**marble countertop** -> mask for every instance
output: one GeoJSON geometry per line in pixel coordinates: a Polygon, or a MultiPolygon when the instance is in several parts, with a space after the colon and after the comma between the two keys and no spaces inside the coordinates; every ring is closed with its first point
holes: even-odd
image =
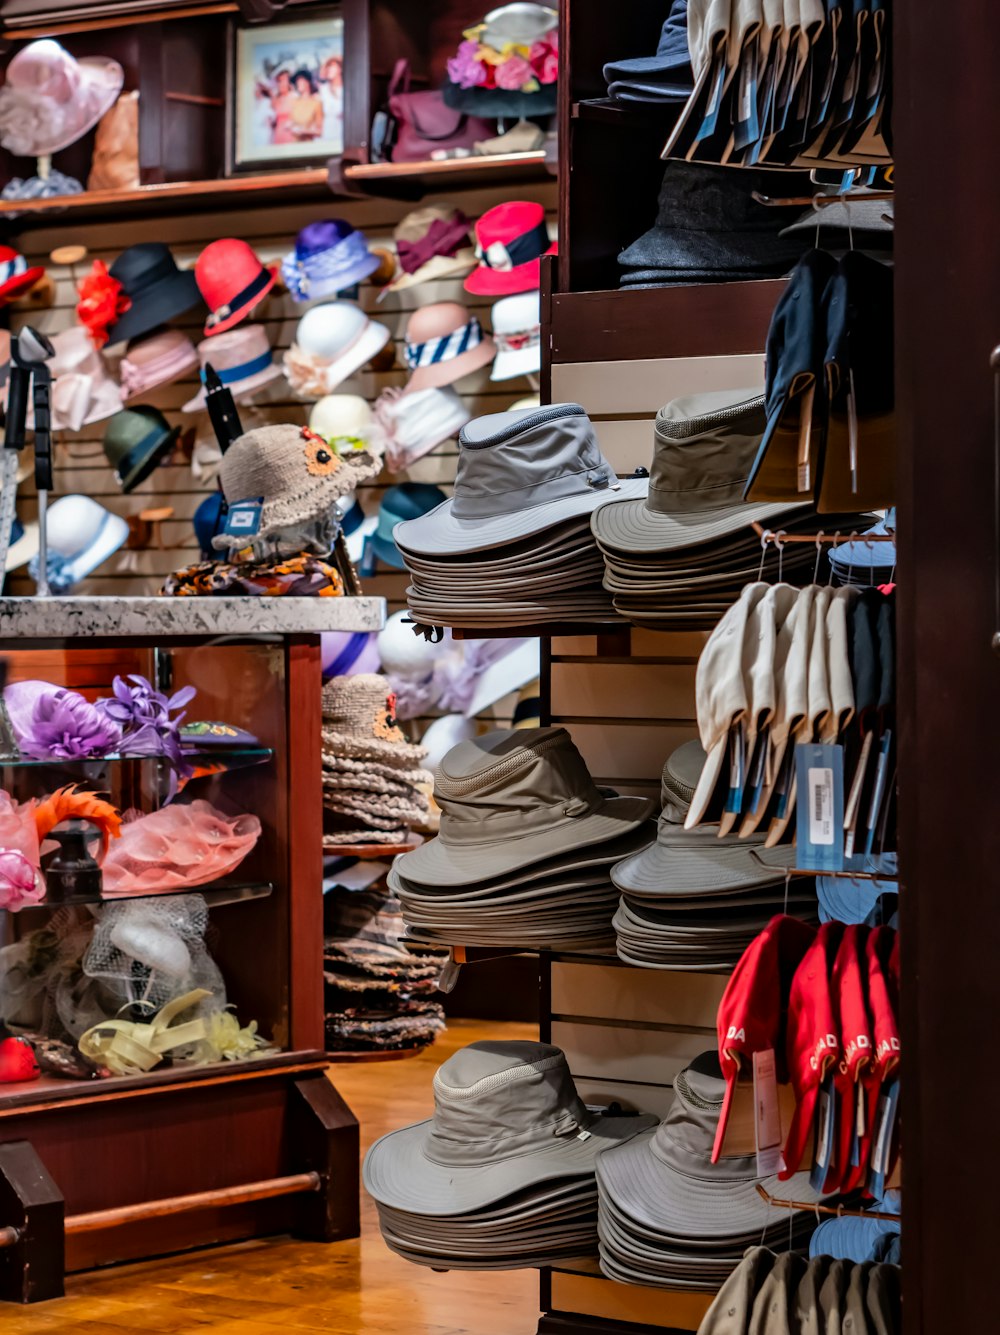
{"type": "Polygon", "coordinates": [[[198,637],[309,634],[332,631],[366,632],[379,630],[384,625],[386,613],[385,599],[378,597],[92,597],[0,597],[0,640],[58,640],[83,637],[198,637]]]}

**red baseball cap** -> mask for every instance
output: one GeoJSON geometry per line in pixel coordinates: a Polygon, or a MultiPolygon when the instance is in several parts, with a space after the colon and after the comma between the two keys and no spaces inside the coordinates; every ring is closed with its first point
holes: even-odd
{"type": "Polygon", "coordinates": [[[898,1006],[899,935],[893,928],[882,926],[870,932],[866,945],[868,1003],[873,1044],[872,1060],[863,1073],[866,1101],[866,1131],[860,1165],[853,1169],[843,1190],[854,1189],[865,1181],[878,1111],[879,1093],[883,1082],[891,1077],[899,1063],[901,1053],[898,1006]]]}
{"type": "Polygon", "coordinates": [[[225,238],[211,242],[199,255],[194,271],[198,288],[210,312],[204,328],[205,337],[210,337],[228,330],[244,320],[275,284],[275,269],[264,267],[249,244],[237,238],[225,238]]]}
{"type": "Polygon", "coordinates": [[[850,1152],[857,1111],[857,1087],[863,1072],[871,1063],[873,1056],[872,1028],[867,1001],[867,966],[866,949],[869,929],[863,925],[852,924],[845,927],[833,968],[833,989],[839,1016],[841,1059],[835,1082],[838,1098],[838,1139],[836,1155],[824,1185],[826,1191],[847,1190],[846,1183],[853,1172],[863,1172],[868,1156],[866,1145],[862,1139],[861,1165],[855,1170],[850,1163],[850,1152]]]}
{"type": "Polygon", "coordinates": [[[785,1181],[799,1169],[812,1128],[819,1088],[828,1069],[840,1056],[839,1020],[833,986],[833,969],[844,929],[844,924],[830,920],[822,925],[795,972],[790,989],[786,1048],[789,1077],[796,1093],[796,1105],[783,1152],[784,1165],[778,1176],[785,1181]]]}
{"type": "Polygon", "coordinates": [[[712,1154],[712,1163],[720,1156],[742,1057],[751,1058],[754,1052],[774,1049],[779,1081],[788,1078],[783,1068],[787,1003],[793,975],[817,936],[815,928],[793,917],[779,914],[748,946],[731,976],[718,1010],[717,1027],[720,1065],[726,1081],[726,1090],[712,1154]]]}
{"type": "Polygon", "coordinates": [[[532,291],[540,287],[540,257],[544,254],[556,254],[557,246],[550,243],[543,206],[533,203],[513,201],[495,206],[482,216],[475,224],[477,266],[464,281],[465,289],[473,294],[499,296],[532,291]]]}

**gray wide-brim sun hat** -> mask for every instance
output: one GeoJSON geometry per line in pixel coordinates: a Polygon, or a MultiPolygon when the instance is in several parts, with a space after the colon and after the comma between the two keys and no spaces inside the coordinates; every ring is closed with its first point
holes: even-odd
{"type": "Polygon", "coordinates": [[[675,1100],[667,1117],[655,1131],[646,1131],[598,1156],[596,1170],[600,1192],[612,1198],[622,1213],[667,1240],[716,1242],[759,1236],[762,1229],[788,1221],[789,1211],[769,1205],[756,1190],[759,1181],[773,1195],[812,1206],[825,1198],[810,1186],[808,1172],[799,1172],[786,1181],[757,1176],[755,1155],[727,1157],[711,1164],[711,1152],[726,1090],[715,1051],[703,1054],[674,1080],[675,1100]]]}
{"type": "Polygon", "coordinates": [[[741,838],[735,833],[719,837],[717,826],[705,824],[686,831],[683,823],[707,759],[701,744],[695,739],[674,750],[664,766],[661,789],[662,809],[658,821],[656,842],[644,850],[613,865],[610,878],[621,891],[639,895],[646,894],[656,897],[711,895],[777,884],[783,879],[782,870],[795,866],[796,847],[793,843],[764,850],[765,833],[741,838]]]}
{"type": "Polygon", "coordinates": [[[459,460],[453,497],[426,514],[396,526],[392,534],[401,551],[436,556],[484,550],[528,537],[572,519],[584,518],[611,499],[644,496],[647,479],[619,480],[600,450],[590,420],[580,404],[556,404],[534,410],[521,410],[488,415],[466,424],[459,435],[459,460]]]}
{"type": "Polygon", "coordinates": [[[559,1179],[590,1176],[601,1150],[620,1144],[654,1124],[655,1118],[638,1116],[606,1117],[590,1114],[578,1096],[563,1053],[549,1044],[495,1041],[472,1044],[451,1056],[434,1076],[435,1113],[432,1118],[381,1137],[366,1154],[362,1172],[365,1189],[380,1204],[423,1216],[451,1216],[491,1206],[525,1189],[559,1179]]]}
{"type": "Polygon", "coordinates": [[[642,825],[654,810],[654,802],[644,798],[609,796],[594,785],[584,762],[564,728],[542,728],[494,732],[458,743],[439,763],[433,794],[442,811],[439,836],[401,857],[395,866],[401,877],[430,885],[460,885],[502,875],[577,849],[613,841],[642,825]]]}

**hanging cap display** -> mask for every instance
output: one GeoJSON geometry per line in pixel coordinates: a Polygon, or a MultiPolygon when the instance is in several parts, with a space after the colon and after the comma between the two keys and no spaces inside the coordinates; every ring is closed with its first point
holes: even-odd
{"type": "Polygon", "coordinates": [[[207,338],[222,333],[244,320],[275,284],[275,270],[264,267],[248,243],[237,238],[224,238],[212,242],[202,252],[196,262],[194,272],[198,288],[210,312],[206,321],[204,332],[207,338]]]}

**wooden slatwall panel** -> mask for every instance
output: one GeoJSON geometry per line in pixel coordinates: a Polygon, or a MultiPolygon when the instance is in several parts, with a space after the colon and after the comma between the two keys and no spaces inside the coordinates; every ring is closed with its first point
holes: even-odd
{"type": "MultiPolygon", "coordinates": [[[[726,982],[725,976],[676,973],[586,962],[558,961],[551,964],[550,1040],[564,1049],[583,1097],[594,1102],[620,1101],[624,1106],[664,1116],[670,1106],[674,1076],[696,1055],[715,1046],[715,1016],[726,982]]],[[[550,691],[552,723],[567,726],[597,782],[625,792],[659,797],[662,766],[674,747],[697,735],[694,693],[695,668],[707,634],[633,630],[619,638],[613,655],[600,651],[614,641],[592,637],[556,638],[551,642],[550,691]]],[[[707,390],[760,386],[764,377],[762,355],[552,366],[552,399],[581,401],[594,420],[602,447],[620,473],[651,464],[654,413],[672,398],[707,390]]],[[[591,1266],[567,1267],[551,1274],[551,1310],[678,1329],[696,1329],[710,1301],[709,1296],[622,1285],[594,1274],[591,1266]]]]}
{"type": "MultiPolygon", "coordinates": [[[[331,198],[329,203],[195,215],[167,220],[148,220],[35,231],[22,235],[21,244],[29,260],[45,263],[57,282],[53,308],[16,317],[15,324],[29,322],[50,335],[75,323],[75,284],[96,257],[109,263],[128,245],[151,240],[166,240],[182,268],[191,266],[204,246],[218,237],[236,236],[247,240],[266,264],[289,252],[296,233],[306,222],[341,216],[364,231],[371,245],[391,246],[393,226],[415,205],[379,200],[348,200],[331,198]],[[85,243],[91,255],[73,271],[49,263],[50,250],[68,241],[85,243]]],[[[147,544],[142,550],[117,552],[76,589],[83,594],[146,594],[157,591],[167,573],[200,559],[191,519],[215,480],[197,481],[179,453],[129,496],[122,496],[102,450],[103,422],[74,433],[59,433],[53,498],[72,492],[86,493],[126,517],[156,505],[172,505],[175,516],[162,524],[162,548],[147,544]]],[[[372,403],[388,386],[403,386],[408,378],[402,353],[405,325],[414,308],[445,299],[463,302],[488,330],[491,301],[465,293],[460,279],[429,283],[377,300],[381,289],[362,283],[358,300],[367,313],[392,329],[396,350],[396,367],[384,373],[361,369],[335,392],[360,394],[372,403]]],[[[434,483],[450,493],[457,465],[457,440],[446,441],[401,475],[384,474],[358,493],[365,512],[376,513],[384,489],[404,480],[434,483]]],[[[311,404],[295,395],[282,377],[238,410],[246,428],[273,422],[306,422],[311,404]]],[[[532,390],[526,378],[491,383],[489,365],[456,385],[474,416],[503,410],[532,390]]],[[[554,234],[555,185],[517,186],[514,193],[482,190],[446,197],[428,197],[425,203],[456,203],[472,219],[505,198],[526,198],[546,205],[554,234]]],[[[161,409],[172,423],[197,428],[199,438],[215,440],[207,414],[182,414],[179,408],[197,392],[197,371],[140,399],[161,409]]],[[[264,325],[279,356],[292,342],[297,322],[307,308],[282,291],[269,296],[252,317],[264,325]]],[[[381,565],[373,577],[364,581],[364,593],[386,597],[390,613],[405,606],[406,575],[381,565]]],[[[34,519],[37,509],[33,478],[20,484],[18,508],[22,520],[34,519]]],[[[203,332],[197,309],[171,323],[199,342],[203,332]]],[[[18,595],[35,592],[25,567],[8,580],[7,590],[18,595]]],[[[496,706],[492,715],[500,726],[509,720],[513,699],[496,706]]]]}

